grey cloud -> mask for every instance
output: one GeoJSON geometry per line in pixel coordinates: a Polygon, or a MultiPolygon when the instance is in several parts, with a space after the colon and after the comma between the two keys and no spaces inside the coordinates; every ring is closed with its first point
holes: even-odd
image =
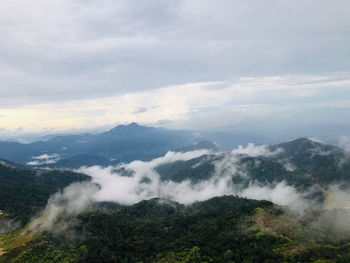
{"type": "Polygon", "coordinates": [[[73,183],[61,191],[51,196],[46,206],[45,210],[41,213],[39,217],[32,220],[29,226],[29,230],[34,232],[39,231],[53,231],[56,233],[60,233],[68,228],[72,222],[71,216],[77,215],[85,210],[91,203],[91,196],[98,191],[98,187],[95,185],[87,182],[85,183],[73,183]]]}
{"type": "Polygon", "coordinates": [[[21,224],[13,219],[0,218],[0,233],[1,235],[9,233],[17,229],[21,226],[21,224]]]}
{"type": "Polygon", "coordinates": [[[1,55],[0,76],[2,98],[0,105],[18,105],[51,101],[91,97],[117,95],[139,90],[147,90],[173,84],[214,80],[228,80],[237,76],[266,75],[299,72],[317,73],[348,70],[350,65],[346,58],[350,48],[348,35],[350,5],[348,1],[318,1],[298,2],[290,0],[281,2],[277,1],[201,1],[112,1],[61,1],[57,3],[40,0],[32,3],[19,0],[15,4],[11,1],[6,1],[2,4],[1,37],[0,51],[1,55]]]}

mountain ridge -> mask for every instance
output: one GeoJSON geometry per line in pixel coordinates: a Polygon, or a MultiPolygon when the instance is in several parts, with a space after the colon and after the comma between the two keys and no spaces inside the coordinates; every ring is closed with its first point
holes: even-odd
{"type": "MultiPolygon", "coordinates": [[[[175,130],[145,126],[140,125],[136,123],[131,123],[127,125],[118,125],[112,128],[107,131],[96,134],[87,133],[70,135],[60,135],[49,139],[30,143],[8,142],[0,142],[0,158],[7,159],[25,165],[33,162],[33,158],[44,155],[59,155],[59,159],[71,162],[70,158],[83,154],[96,156],[107,159],[117,159],[117,162],[127,162],[137,158],[147,158],[147,156],[159,157],[169,151],[174,151],[188,146],[201,141],[213,141],[218,144],[221,148],[228,148],[251,142],[262,142],[267,140],[245,135],[241,135],[228,132],[214,132],[182,130],[175,130]]],[[[44,161],[40,162],[45,165],[44,161]]]]}

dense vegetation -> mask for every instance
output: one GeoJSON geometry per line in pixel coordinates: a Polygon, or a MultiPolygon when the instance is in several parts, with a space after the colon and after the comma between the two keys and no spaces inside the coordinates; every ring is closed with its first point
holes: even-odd
{"type": "Polygon", "coordinates": [[[236,251],[230,256],[236,260],[248,256],[253,259],[257,259],[257,255],[263,259],[265,255],[273,258],[272,247],[266,249],[267,241],[274,243],[274,238],[261,239],[247,236],[245,228],[251,223],[247,221],[247,216],[251,216],[257,208],[272,208],[272,204],[268,202],[248,200],[230,196],[212,199],[206,202],[202,202],[188,208],[175,203],[163,203],[159,200],[144,201],[132,207],[123,209],[118,212],[108,212],[88,213],[80,216],[82,231],[90,234],[85,242],[89,253],[83,261],[88,262],[123,262],[151,262],[157,260],[164,260],[173,255],[190,253],[193,249],[201,251],[192,256],[200,260],[219,262],[228,249],[236,251]],[[247,244],[254,244],[262,250],[260,252],[247,244]],[[255,256],[250,254],[255,250],[255,256]]]}
{"type": "Polygon", "coordinates": [[[271,148],[275,148],[278,147],[284,150],[282,153],[274,157],[275,160],[279,160],[284,159],[295,165],[296,172],[307,177],[311,178],[312,182],[324,185],[335,182],[344,181],[350,181],[350,158],[349,153],[347,153],[342,149],[335,146],[324,144],[304,138],[301,138],[296,140],[276,145],[271,148]]]}
{"type": "Polygon", "coordinates": [[[203,156],[186,161],[178,161],[171,163],[161,165],[156,168],[156,170],[160,175],[161,180],[165,181],[167,180],[171,180],[175,182],[180,182],[184,180],[190,180],[195,183],[196,182],[210,178],[214,174],[215,170],[214,161],[220,159],[220,157],[210,156],[203,156]]]}
{"type": "Polygon", "coordinates": [[[34,215],[44,208],[50,195],[67,186],[73,182],[80,181],[85,181],[91,178],[85,175],[67,171],[47,170],[39,170],[29,169],[4,162],[0,166],[0,210],[11,217],[23,223],[27,223],[34,215]]]}
{"type": "Polygon", "coordinates": [[[57,235],[49,232],[43,233],[32,233],[25,228],[14,233],[1,237],[0,242],[4,253],[0,258],[0,262],[183,262],[347,262],[350,257],[350,246],[346,242],[329,244],[333,240],[326,239],[322,229],[311,230],[308,226],[285,214],[281,209],[266,201],[258,201],[230,196],[224,196],[186,206],[160,199],[154,199],[147,201],[143,201],[130,207],[115,210],[95,208],[78,216],[78,220],[71,224],[68,230],[57,235]]]}

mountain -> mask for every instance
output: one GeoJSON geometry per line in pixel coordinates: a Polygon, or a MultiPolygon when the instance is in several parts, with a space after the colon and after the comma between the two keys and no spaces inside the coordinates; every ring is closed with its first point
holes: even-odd
{"type": "Polygon", "coordinates": [[[56,136],[45,140],[26,144],[15,142],[0,142],[0,157],[24,165],[30,165],[40,167],[63,168],[76,168],[83,165],[113,165],[122,162],[128,162],[136,159],[147,160],[164,155],[166,152],[171,151],[196,149],[194,144],[200,142],[197,148],[205,149],[230,148],[236,147],[240,144],[244,145],[251,141],[258,142],[267,142],[267,139],[241,135],[228,132],[210,132],[202,131],[198,132],[186,130],[173,130],[143,126],[134,123],[127,125],[119,125],[105,132],[97,134],[65,135],[56,136]],[[215,145],[210,142],[208,141],[214,141],[215,145]]]}
{"type": "Polygon", "coordinates": [[[203,156],[186,161],[178,161],[171,163],[163,164],[155,168],[158,173],[159,173],[161,180],[165,181],[170,180],[176,182],[181,182],[189,179],[192,183],[196,183],[200,181],[206,180],[213,176],[215,171],[215,162],[221,158],[220,156],[210,155],[203,156]]]}
{"type": "Polygon", "coordinates": [[[120,125],[106,132],[94,135],[90,134],[74,135],[58,136],[45,141],[23,144],[15,142],[0,142],[0,157],[6,159],[23,164],[32,164],[36,166],[46,166],[55,163],[59,160],[66,160],[57,166],[61,168],[65,162],[75,167],[81,164],[88,165],[92,162],[90,156],[94,156],[95,160],[95,164],[105,164],[109,159],[112,163],[117,162],[125,162],[150,156],[160,156],[171,150],[186,146],[192,142],[192,132],[171,130],[142,126],[135,123],[127,125],[120,125]],[[83,157],[87,157],[86,163],[83,157]]]}
{"type": "Polygon", "coordinates": [[[252,182],[258,182],[264,184],[278,183],[283,181],[301,190],[304,190],[314,185],[325,187],[336,184],[346,186],[350,185],[350,156],[342,149],[335,146],[323,144],[306,138],[301,138],[289,142],[273,145],[268,148],[270,152],[276,152],[272,155],[266,154],[255,156],[244,154],[225,152],[206,155],[186,161],[179,161],[162,165],[156,168],[162,179],[180,182],[186,180],[190,180],[194,183],[208,179],[219,173],[220,167],[227,166],[231,164],[236,167],[230,172],[225,171],[225,174],[231,176],[234,183],[244,186],[248,186],[252,182]]]}
{"type": "Polygon", "coordinates": [[[107,158],[114,159],[121,161],[129,161],[141,158],[150,155],[160,155],[165,154],[168,150],[173,150],[179,147],[187,145],[191,139],[191,133],[143,126],[140,126],[135,123],[132,123],[126,126],[122,125],[118,126],[105,133],[98,135],[98,140],[90,146],[87,152],[107,158]]]}
{"type": "Polygon", "coordinates": [[[282,152],[274,157],[275,160],[281,160],[286,164],[291,165],[294,171],[310,178],[312,182],[321,184],[321,185],[344,181],[349,183],[350,179],[350,155],[342,149],[333,145],[329,145],[306,138],[301,138],[292,141],[275,145],[271,148],[274,149],[279,148],[283,150],[282,152]]]}

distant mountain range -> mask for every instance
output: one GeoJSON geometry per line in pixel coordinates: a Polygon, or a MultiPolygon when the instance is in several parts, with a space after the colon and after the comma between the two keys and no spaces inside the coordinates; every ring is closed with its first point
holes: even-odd
{"type": "MultiPolygon", "coordinates": [[[[338,183],[350,185],[350,155],[342,149],[338,147],[321,143],[307,138],[301,138],[287,142],[273,145],[266,148],[274,154],[264,153],[253,155],[243,153],[239,154],[235,161],[236,173],[232,172],[232,176],[235,183],[243,183],[247,185],[252,181],[256,181],[264,184],[269,183],[286,181],[289,184],[299,188],[306,188],[316,184],[322,186],[338,183]],[[242,175],[242,170],[248,176],[242,175]]],[[[179,161],[158,167],[157,170],[164,180],[171,180],[180,182],[189,179],[194,182],[208,179],[217,173],[215,165],[218,161],[229,158],[233,153],[224,151],[220,153],[206,155],[186,161],[179,161]]]]}
{"type": "MultiPolygon", "coordinates": [[[[83,165],[111,165],[123,162],[128,162],[137,159],[145,160],[163,155],[167,152],[194,146],[188,146],[197,143],[201,141],[210,140],[217,142],[220,146],[226,147],[235,146],[253,141],[260,143],[262,139],[228,133],[206,132],[201,133],[183,130],[173,130],[141,126],[135,123],[127,125],[120,125],[106,132],[94,135],[90,134],[57,136],[46,141],[40,141],[26,144],[15,142],[0,142],[0,158],[2,158],[25,165],[45,167],[62,167],[77,168],[83,165]]],[[[202,142],[197,148],[202,146],[206,147],[202,142]]]]}

